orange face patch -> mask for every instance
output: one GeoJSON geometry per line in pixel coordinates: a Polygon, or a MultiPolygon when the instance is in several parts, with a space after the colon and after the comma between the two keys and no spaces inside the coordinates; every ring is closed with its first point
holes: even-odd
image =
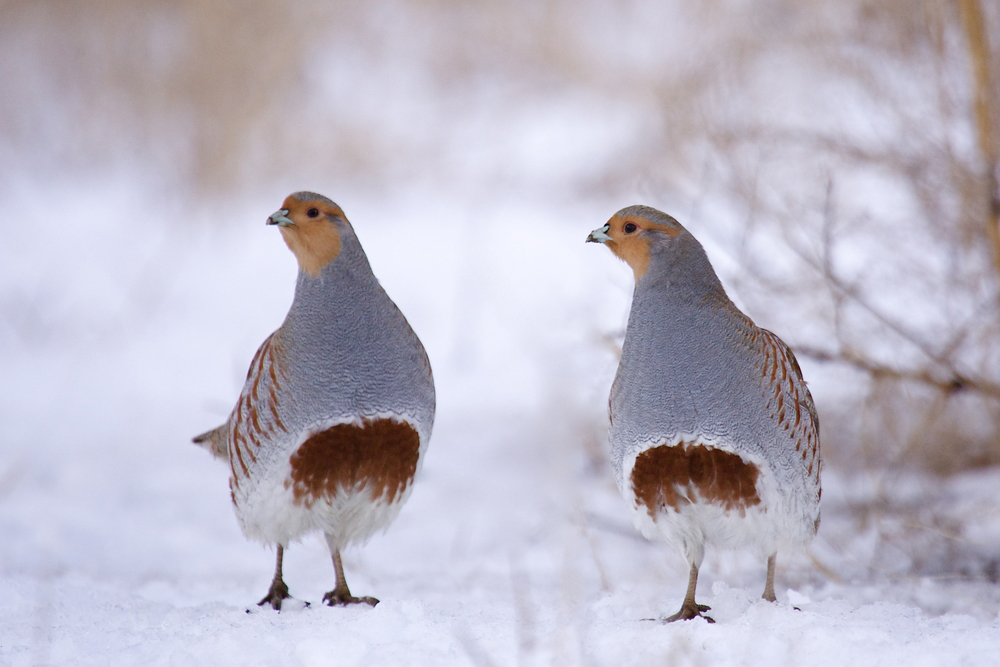
{"type": "Polygon", "coordinates": [[[383,497],[391,504],[412,481],[416,471],[419,453],[419,435],[410,424],[387,419],[365,419],[359,424],[340,424],[315,434],[305,441],[290,458],[291,474],[285,485],[292,488],[295,502],[309,507],[319,498],[336,496],[340,491],[368,488],[373,502],[383,497]]]}
{"type": "Polygon", "coordinates": [[[631,476],[634,494],[638,503],[645,505],[651,517],[656,518],[657,513],[670,507],[676,510],[693,501],[685,494],[696,491],[700,501],[721,505],[724,509],[744,513],[746,508],[761,503],[755,486],[760,470],[753,464],[744,460],[738,455],[702,445],[690,446],[681,443],[676,446],[661,446],[648,449],[637,457],[631,476]]]}
{"type": "Polygon", "coordinates": [[[633,270],[637,281],[647,272],[650,259],[649,239],[641,235],[642,230],[657,230],[672,236],[681,234],[682,230],[670,226],[654,223],[642,216],[636,215],[629,215],[623,216],[615,215],[607,223],[609,228],[606,234],[612,238],[605,243],[614,254],[628,264],[633,270]]]}
{"type": "Polygon", "coordinates": [[[296,257],[301,269],[313,277],[318,277],[321,269],[335,259],[341,250],[341,240],[337,229],[327,216],[346,219],[342,210],[325,202],[316,200],[303,202],[289,195],[282,204],[282,208],[288,210],[287,216],[295,225],[283,226],[279,229],[286,244],[296,257]]]}

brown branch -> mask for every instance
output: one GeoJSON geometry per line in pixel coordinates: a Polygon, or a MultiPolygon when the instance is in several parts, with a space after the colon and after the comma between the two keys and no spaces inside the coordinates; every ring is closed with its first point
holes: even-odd
{"type": "Polygon", "coordinates": [[[836,354],[814,348],[795,347],[797,351],[816,360],[845,363],[876,377],[916,382],[935,387],[948,394],[967,389],[1000,400],[1000,386],[978,375],[960,372],[951,357],[969,331],[964,330],[946,345],[943,352],[936,351],[933,346],[899,322],[884,313],[862,295],[856,286],[845,283],[836,273],[832,260],[834,241],[833,229],[835,216],[832,177],[827,182],[823,213],[822,257],[818,260],[796,243],[783,228],[785,243],[804,262],[823,277],[834,301],[835,334],[841,351],[836,354]],[[934,374],[930,369],[914,370],[901,370],[876,362],[854,350],[844,343],[840,328],[842,307],[845,298],[861,308],[924,354],[939,369],[934,374]]]}
{"type": "MultiPolygon", "coordinates": [[[[845,297],[872,316],[883,325],[911,344],[933,362],[947,368],[951,367],[950,361],[934,350],[931,345],[901,323],[883,312],[863,296],[856,286],[845,283],[834,271],[830,259],[832,251],[832,237],[828,232],[824,236],[824,248],[822,261],[816,259],[797,244],[783,228],[783,235],[787,246],[804,262],[824,279],[834,296],[835,300],[845,297]]],[[[830,203],[825,206],[825,218],[830,218],[830,203]]],[[[829,200],[832,186],[827,191],[829,200]]],[[[825,219],[824,224],[832,224],[825,219]]]]}
{"type": "Polygon", "coordinates": [[[973,77],[975,122],[980,150],[984,163],[989,199],[986,217],[986,233],[991,249],[996,271],[1000,274],[1000,184],[998,180],[998,148],[995,134],[996,104],[993,92],[990,68],[991,57],[990,46],[981,6],[979,0],[958,0],[966,37],[973,77]]]}
{"type": "Polygon", "coordinates": [[[934,375],[928,370],[901,370],[874,361],[848,348],[843,348],[837,353],[807,346],[795,346],[794,350],[796,354],[823,362],[843,363],[868,373],[875,378],[887,378],[896,380],[916,382],[934,387],[946,393],[954,393],[967,390],[1000,400],[1000,385],[985,380],[967,377],[954,369],[948,369],[948,375],[944,377],[934,375]]]}

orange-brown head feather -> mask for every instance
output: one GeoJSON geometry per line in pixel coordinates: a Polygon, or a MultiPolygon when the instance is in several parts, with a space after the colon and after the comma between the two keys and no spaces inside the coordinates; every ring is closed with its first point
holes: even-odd
{"type": "Polygon", "coordinates": [[[643,206],[633,206],[621,210],[611,217],[604,227],[594,231],[587,240],[604,243],[615,255],[624,261],[632,268],[637,281],[648,271],[650,259],[650,244],[655,240],[648,232],[661,232],[672,238],[681,234],[685,231],[673,218],[654,209],[643,206]]]}
{"type": "Polygon", "coordinates": [[[283,216],[293,224],[278,222],[281,234],[286,244],[296,257],[300,268],[314,278],[319,276],[321,270],[339,255],[342,245],[342,240],[333,219],[348,220],[340,207],[326,198],[316,199],[301,196],[307,193],[295,193],[284,200],[281,211],[288,211],[283,216]]]}

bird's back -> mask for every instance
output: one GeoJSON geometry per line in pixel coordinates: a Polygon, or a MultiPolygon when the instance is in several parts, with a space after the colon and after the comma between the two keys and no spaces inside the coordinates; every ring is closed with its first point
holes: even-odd
{"type": "Polygon", "coordinates": [[[765,457],[778,465],[796,449],[779,436],[792,440],[790,429],[807,440],[815,440],[816,420],[814,406],[792,356],[777,336],[756,326],[726,298],[698,303],[671,298],[667,293],[636,293],[624,344],[621,361],[611,395],[612,439],[617,463],[624,452],[640,445],[650,437],[665,438],[693,434],[710,441],[728,442],[738,452],[765,457]]]}
{"type": "Polygon", "coordinates": [[[370,272],[346,263],[329,265],[319,281],[300,275],[295,301],[282,328],[287,351],[287,363],[294,379],[289,388],[294,397],[289,418],[297,429],[307,428],[318,419],[334,419],[347,416],[388,414],[407,415],[421,423],[429,433],[433,418],[435,399],[430,367],[424,348],[404,317],[370,272]]]}
{"type": "Polygon", "coordinates": [[[813,403],[791,351],[774,334],[756,326],[726,296],[713,271],[705,289],[689,289],[670,281],[641,283],[636,289],[620,363],[610,398],[612,461],[619,487],[633,497],[637,507],[651,515],[671,502],[671,494],[688,494],[673,501],[674,510],[696,497],[718,509],[745,514],[749,507],[792,517],[790,533],[812,534],[818,521],[819,471],[818,421],[813,403]]]}
{"type": "Polygon", "coordinates": [[[264,342],[255,357],[239,400],[228,422],[232,496],[245,533],[253,537],[281,543],[311,529],[320,529],[344,543],[366,539],[376,527],[388,524],[407,494],[430,436],[435,413],[435,394],[431,370],[424,348],[402,314],[376,280],[355,237],[345,239],[341,257],[326,266],[317,278],[300,271],[293,304],[282,326],[264,342]]]}

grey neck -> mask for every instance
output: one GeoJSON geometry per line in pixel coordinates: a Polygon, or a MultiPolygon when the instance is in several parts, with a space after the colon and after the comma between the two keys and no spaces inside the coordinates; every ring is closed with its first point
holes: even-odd
{"type": "Polygon", "coordinates": [[[322,269],[319,276],[314,278],[300,269],[297,279],[295,297],[286,322],[297,329],[317,327],[327,333],[352,312],[359,309],[358,304],[369,301],[379,293],[385,294],[371,271],[367,257],[353,233],[341,233],[342,247],[337,257],[322,269]]]}
{"type": "Polygon", "coordinates": [[[658,301],[666,300],[679,304],[683,303],[702,304],[706,302],[717,302],[721,305],[728,304],[729,300],[721,283],[712,267],[702,246],[692,235],[686,233],[681,237],[663,242],[650,244],[650,262],[646,272],[635,284],[635,298],[646,295],[653,296],[658,301]]]}
{"type": "MultiPolygon", "coordinates": [[[[700,244],[689,236],[670,240],[684,242],[685,246],[674,246],[652,256],[648,272],[637,281],[618,374],[612,392],[612,408],[619,416],[612,428],[613,438],[620,446],[635,446],[645,434],[669,435],[683,433],[700,433],[710,436],[732,435],[730,424],[717,416],[731,414],[730,405],[748,378],[746,348],[733,342],[748,322],[728,299],[700,244]]],[[[623,451],[614,452],[615,474],[620,474],[623,451]]]]}

